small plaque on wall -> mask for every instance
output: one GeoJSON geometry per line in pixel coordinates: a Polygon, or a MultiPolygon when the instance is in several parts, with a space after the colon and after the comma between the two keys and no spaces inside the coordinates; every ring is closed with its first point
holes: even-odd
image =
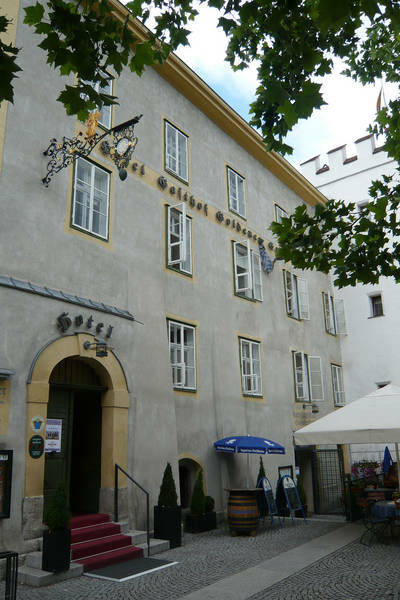
{"type": "Polygon", "coordinates": [[[32,458],[36,459],[40,458],[43,454],[44,450],[44,440],[43,436],[35,435],[30,438],[29,445],[29,453],[32,458]]]}

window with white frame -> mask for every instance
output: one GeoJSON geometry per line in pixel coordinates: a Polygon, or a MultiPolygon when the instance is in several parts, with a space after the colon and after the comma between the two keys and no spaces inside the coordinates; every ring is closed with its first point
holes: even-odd
{"type": "Polygon", "coordinates": [[[344,301],[341,299],[336,299],[325,292],[322,292],[324,313],[325,325],[326,331],[333,335],[347,334],[347,331],[345,314],[344,305],[344,301]]]}
{"type": "MultiPolygon", "coordinates": [[[[82,84],[86,84],[92,86],[97,93],[106,95],[113,96],[113,78],[106,73],[101,73],[106,79],[102,82],[93,82],[82,80],[82,84]]],[[[102,126],[106,129],[110,129],[112,125],[112,105],[104,105],[99,109],[100,115],[98,124],[102,126]]]]}
{"type": "Polygon", "coordinates": [[[334,404],[337,406],[343,406],[345,403],[344,389],[343,384],[342,371],[342,367],[331,363],[332,383],[333,388],[334,404]]]}
{"type": "Polygon", "coordinates": [[[244,218],[246,218],[245,195],[244,190],[244,178],[239,175],[239,174],[229,167],[227,167],[228,191],[229,209],[244,218]]]}
{"type": "Polygon", "coordinates": [[[370,316],[373,317],[377,317],[384,316],[383,310],[382,295],[378,293],[369,296],[370,304],[370,316]]]}
{"type": "Polygon", "coordinates": [[[281,223],[282,223],[282,218],[287,218],[288,216],[287,212],[279,206],[280,205],[275,204],[275,218],[276,222],[281,223]]]}
{"type": "Polygon", "coordinates": [[[167,266],[174,269],[190,275],[192,274],[192,248],[191,225],[191,218],[186,215],[186,205],[183,203],[176,205],[167,206],[167,266]]]}
{"type": "Polygon", "coordinates": [[[261,261],[259,253],[251,249],[249,239],[246,243],[238,242],[233,243],[234,266],[235,288],[235,293],[252,300],[263,301],[263,294],[261,270],[261,261]]]}
{"type": "Polygon", "coordinates": [[[104,169],[78,156],[75,162],[73,197],[71,222],[73,226],[105,239],[108,239],[109,199],[110,173],[104,169]]]}
{"type": "Polygon", "coordinates": [[[188,136],[187,136],[167,121],[164,121],[165,155],[165,169],[172,173],[187,183],[188,180],[188,136]]]}
{"type": "Polygon", "coordinates": [[[179,389],[192,391],[196,390],[196,333],[195,327],[182,323],[168,320],[168,331],[170,358],[172,370],[172,375],[173,387],[179,389]]]}
{"type": "Polygon", "coordinates": [[[310,308],[309,301],[308,284],[306,280],[291,273],[290,271],[284,270],[283,272],[284,280],[286,304],[287,314],[295,319],[310,320],[310,308]]]}
{"type": "Polygon", "coordinates": [[[294,351],[292,354],[293,358],[293,362],[295,389],[295,397],[297,401],[308,402],[324,401],[324,394],[322,374],[321,363],[321,358],[318,356],[310,356],[302,352],[294,351]]]}
{"type": "Polygon", "coordinates": [[[240,355],[241,367],[242,389],[242,393],[246,395],[257,396],[262,396],[261,365],[260,348],[261,344],[244,338],[240,338],[240,355]]]}

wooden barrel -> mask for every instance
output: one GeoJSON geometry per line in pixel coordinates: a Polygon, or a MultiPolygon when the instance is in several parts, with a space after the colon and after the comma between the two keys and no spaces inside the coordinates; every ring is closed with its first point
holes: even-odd
{"type": "Polygon", "coordinates": [[[228,521],[229,527],[233,535],[242,534],[246,534],[255,535],[259,520],[259,514],[255,490],[231,490],[228,501],[228,521]]]}

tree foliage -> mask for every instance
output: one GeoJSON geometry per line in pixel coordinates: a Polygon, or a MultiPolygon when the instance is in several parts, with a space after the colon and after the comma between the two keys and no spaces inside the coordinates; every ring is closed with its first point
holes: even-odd
{"type": "MultiPolygon", "coordinates": [[[[313,111],[325,104],[321,92],[321,78],[332,72],[335,57],[344,61],[346,75],[363,84],[375,82],[379,77],[398,84],[400,75],[400,3],[387,0],[198,0],[198,4],[204,4],[219,9],[219,24],[229,39],[226,58],[234,70],[246,69],[254,60],[258,61],[258,86],[255,99],[250,108],[251,124],[261,130],[267,149],[286,154],[293,151],[284,139],[299,120],[310,117],[313,111]]],[[[63,76],[76,75],[76,85],[67,84],[57,99],[64,104],[67,113],[84,121],[93,108],[116,103],[118,98],[104,94],[105,78],[104,71],[109,68],[119,74],[125,66],[140,76],[146,66],[164,61],[172,50],[188,43],[188,22],[197,16],[194,0],[133,0],[127,4],[131,16],[145,24],[152,18],[152,29],[145,38],[137,39],[129,25],[129,15],[123,19],[113,11],[110,0],[43,0],[25,8],[25,21],[40,36],[39,45],[47,55],[47,62],[63,76]]],[[[392,275],[399,280],[396,240],[398,226],[394,206],[398,188],[396,179],[372,184],[368,214],[361,217],[354,212],[354,205],[347,208],[332,200],[324,207],[318,207],[313,218],[301,207],[288,221],[272,226],[279,239],[281,257],[291,261],[295,267],[314,268],[327,272],[332,266],[339,285],[373,282],[381,275],[392,275]],[[389,238],[394,239],[394,252],[389,247],[389,238]]],[[[371,131],[386,135],[385,149],[392,158],[400,160],[400,98],[396,98],[381,110],[371,131]]],[[[0,100],[13,100],[12,81],[19,68],[16,62],[17,49],[0,41],[0,100]]],[[[0,16],[0,34],[6,30],[8,20],[0,16]]]]}

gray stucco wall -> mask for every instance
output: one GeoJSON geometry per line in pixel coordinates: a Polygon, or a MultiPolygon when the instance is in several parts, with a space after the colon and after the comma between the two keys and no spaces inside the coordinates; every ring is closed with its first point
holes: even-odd
{"type": "MultiPolygon", "coordinates": [[[[115,326],[112,342],[125,369],[130,386],[128,470],[151,494],[151,504],[155,504],[166,462],[171,460],[178,488],[178,454],[191,454],[204,464],[207,492],[215,498],[218,510],[226,505],[225,487],[245,483],[246,457],[216,456],[211,443],[224,435],[249,433],[269,437],[286,446],[286,456],[265,456],[264,466],[275,484],[279,465],[295,464],[292,440],[294,395],[291,350],[298,350],[322,357],[326,401],[320,405],[320,416],[333,408],[330,362],[341,363],[339,340],[325,333],[321,293],[329,288],[328,279],[319,273],[306,273],[309,286],[311,320],[303,323],[287,317],[281,263],[277,263],[271,275],[263,274],[264,302],[249,302],[233,295],[232,257],[231,243],[244,237],[189,206],[187,210],[193,221],[193,254],[194,276],[190,281],[165,268],[165,194],[131,173],[123,183],[114,171],[110,244],[98,244],[94,238],[68,231],[71,168],[57,173],[47,190],[41,183],[47,161],[42,153],[51,138],[74,134],[76,120],[66,117],[55,99],[61,86],[58,76],[46,66],[36,38],[20,22],[16,46],[23,48],[20,62],[24,70],[16,85],[16,100],[8,112],[0,190],[2,214],[0,225],[0,273],[130,310],[144,325],[93,312],[94,317],[115,326]],[[197,394],[174,393],[172,386],[166,323],[167,314],[197,323],[197,394]],[[262,339],[263,402],[242,397],[237,333],[262,339]]],[[[190,136],[190,190],[197,198],[228,215],[225,169],[226,163],[246,177],[248,227],[266,240],[273,239],[267,228],[274,217],[274,202],[290,212],[301,200],[153,70],[149,70],[140,79],[125,71],[115,85],[121,103],[114,111],[114,124],[144,112],[136,131],[139,138],[135,158],[158,174],[163,174],[163,117],[168,118],[190,136]]],[[[0,367],[16,370],[11,382],[9,434],[0,443],[15,450],[12,515],[0,523],[0,544],[6,547],[11,538],[21,545],[21,507],[24,494],[26,378],[34,355],[42,346],[59,334],[54,320],[62,311],[89,313],[52,300],[0,287],[1,322],[0,367]]],[[[130,523],[139,529],[144,526],[145,505],[141,496],[129,490],[130,523]]],[[[258,458],[250,459],[252,480],[258,471],[258,458]]],[[[113,168],[100,153],[92,157],[113,168]]],[[[170,184],[175,179],[167,173],[170,184]]]]}

